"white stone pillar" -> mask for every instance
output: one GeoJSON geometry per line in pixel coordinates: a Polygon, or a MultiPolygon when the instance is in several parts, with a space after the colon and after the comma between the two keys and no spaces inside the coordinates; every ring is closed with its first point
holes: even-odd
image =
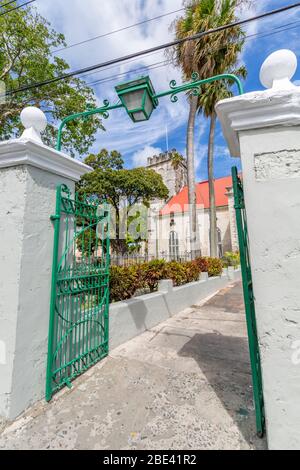
{"type": "Polygon", "coordinates": [[[64,182],[74,192],[75,183],[82,175],[91,170],[88,166],[46,146],[41,142],[40,133],[46,126],[46,118],[40,110],[31,107],[25,109],[20,116],[26,129],[20,139],[0,143],[0,416],[9,419],[13,419],[34,403],[44,397],[47,355],[54,229],[49,217],[55,213],[56,187],[64,182]]]}
{"type": "Polygon", "coordinates": [[[300,344],[300,87],[295,87],[290,81],[297,69],[297,59],[291,51],[282,50],[271,55],[261,68],[261,81],[269,90],[250,93],[218,103],[217,110],[232,156],[241,158],[250,243],[251,260],[258,330],[261,353],[268,443],[270,449],[300,449],[300,365],[298,360],[300,344]]]}

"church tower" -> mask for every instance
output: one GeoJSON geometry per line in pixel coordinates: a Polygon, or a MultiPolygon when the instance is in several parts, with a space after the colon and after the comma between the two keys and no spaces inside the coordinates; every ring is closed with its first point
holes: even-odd
{"type": "MultiPolygon", "coordinates": [[[[159,155],[148,158],[147,168],[152,169],[162,176],[163,181],[169,191],[169,199],[181,191],[187,184],[187,167],[186,160],[182,158],[180,154],[175,149],[171,151],[163,153],[159,155]]],[[[165,204],[166,202],[162,200],[156,200],[151,203],[148,220],[148,252],[149,258],[160,258],[160,247],[158,229],[159,212],[165,204]]]]}
{"type": "Polygon", "coordinates": [[[175,149],[171,151],[163,153],[159,155],[148,158],[148,163],[147,167],[153,170],[162,176],[164,183],[169,191],[169,198],[180,192],[183,187],[187,185],[187,165],[185,159],[180,160],[180,155],[175,149]]]}

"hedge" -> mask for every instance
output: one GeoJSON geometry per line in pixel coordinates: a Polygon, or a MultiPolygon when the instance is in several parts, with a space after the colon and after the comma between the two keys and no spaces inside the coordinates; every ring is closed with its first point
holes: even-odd
{"type": "Polygon", "coordinates": [[[223,267],[232,267],[237,268],[240,264],[240,253],[238,252],[226,252],[223,257],[222,259],[223,267]]]}
{"type": "Polygon", "coordinates": [[[146,263],[124,267],[114,266],[110,267],[110,302],[116,302],[129,299],[135,296],[137,292],[141,290],[153,292],[157,290],[159,281],[165,279],[172,279],[174,286],[178,286],[193,282],[198,280],[201,272],[208,272],[209,277],[222,275],[222,261],[214,258],[199,258],[191,262],[180,263],[176,261],[168,262],[161,260],[157,260],[146,263]]]}

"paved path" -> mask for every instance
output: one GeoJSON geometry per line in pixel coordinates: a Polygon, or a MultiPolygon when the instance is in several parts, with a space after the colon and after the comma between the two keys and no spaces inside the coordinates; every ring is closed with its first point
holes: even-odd
{"type": "Polygon", "coordinates": [[[223,290],[201,306],[194,306],[112,352],[111,356],[103,361],[77,380],[73,389],[59,394],[50,405],[38,404],[25,416],[4,431],[0,437],[0,448],[11,449],[162,449],[263,449],[266,443],[256,438],[249,360],[241,287],[239,283],[223,290]]]}

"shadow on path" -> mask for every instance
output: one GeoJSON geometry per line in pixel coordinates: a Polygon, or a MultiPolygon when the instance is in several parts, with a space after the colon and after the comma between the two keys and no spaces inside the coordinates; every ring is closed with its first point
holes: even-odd
{"type": "Polygon", "coordinates": [[[257,444],[257,448],[264,448],[263,442],[256,436],[255,415],[252,394],[252,381],[249,361],[245,361],[245,355],[248,355],[248,342],[246,338],[227,336],[211,333],[206,334],[197,334],[178,352],[179,356],[193,358],[196,362],[226,410],[237,425],[246,440],[249,444],[257,444]]]}

